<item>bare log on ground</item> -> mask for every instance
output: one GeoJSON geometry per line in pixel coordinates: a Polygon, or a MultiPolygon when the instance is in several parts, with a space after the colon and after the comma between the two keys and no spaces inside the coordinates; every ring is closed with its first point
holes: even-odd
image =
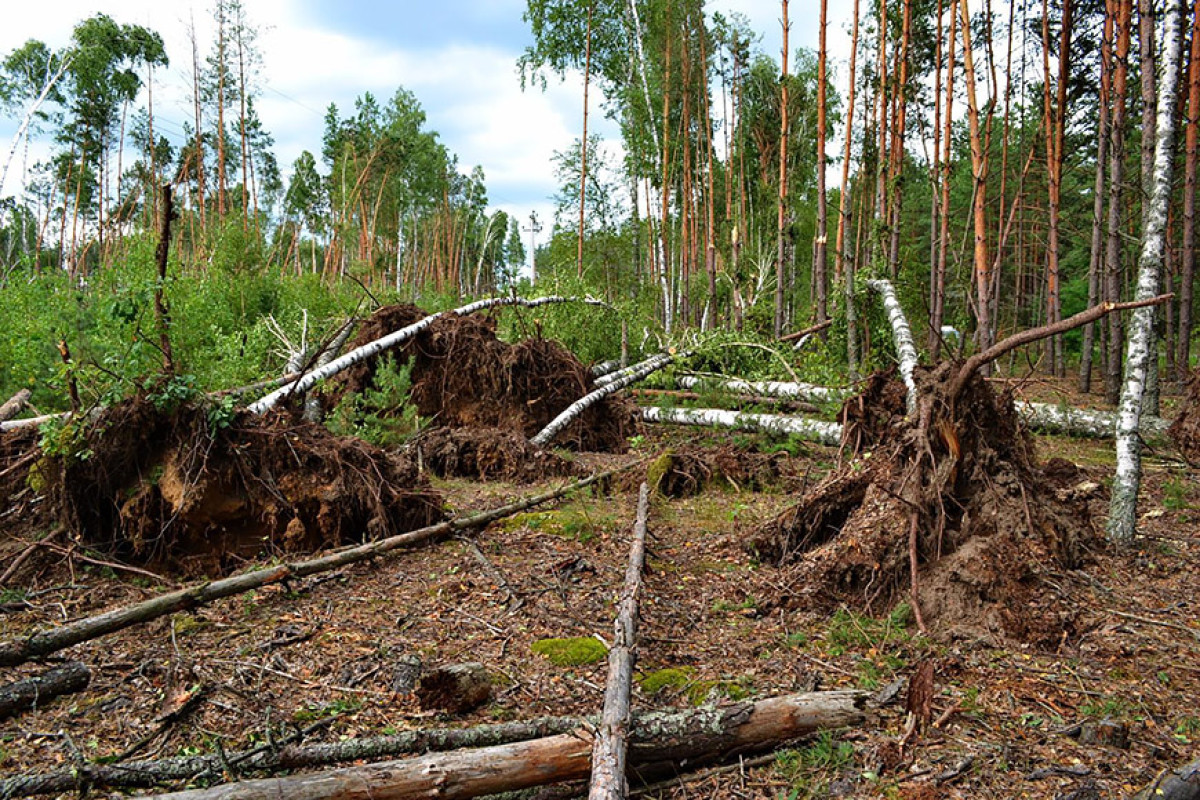
{"type": "MultiPolygon", "coordinates": [[[[420,729],[384,736],[308,744],[283,738],[250,750],[108,764],[87,763],[45,773],[21,775],[0,779],[0,798],[13,798],[44,794],[59,794],[89,788],[145,788],[208,778],[218,778],[232,767],[239,774],[320,767],[355,761],[505,744],[566,733],[596,719],[560,716],[463,728],[420,729]]],[[[309,735],[328,725],[327,719],[310,726],[294,737],[309,735]]]]}
{"type": "Polygon", "coordinates": [[[791,416],[737,412],[720,409],[695,409],[644,407],[640,411],[646,422],[728,428],[797,436],[803,439],[831,446],[839,445],[843,429],[840,424],[807,418],[791,416]]]}
{"type": "Polygon", "coordinates": [[[21,411],[28,402],[32,394],[31,390],[27,388],[23,388],[0,406],[0,422],[9,420],[21,411]]]}
{"type": "MultiPolygon", "coordinates": [[[[392,761],[313,774],[256,780],[159,796],[161,800],[272,800],[281,797],[302,800],[329,798],[352,800],[435,796],[449,800],[586,778],[591,769],[592,737],[584,728],[574,732],[521,743],[392,761]]],[[[674,714],[648,714],[635,717],[630,733],[629,765],[691,765],[697,761],[763,750],[820,730],[863,724],[867,694],[853,690],[793,695],[715,708],[702,708],[674,714]]]]}
{"type": "Polygon", "coordinates": [[[42,415],[37,417],[12,420],[0,421],[0,431],[16,430],[28,427],[35,427],[44,423],[67,416],[67,412],[42,415]]]}
{"type": "Polygon", "coordinates": [[[686,389],[716,389],[739,393],[759,394],[774,397],[818,403],[840,403],[854,392],[847,389],[823,387],[811,384],[791,382],[769,381],[755,382],[738,379],[725,379],[696,376],[680,376],[675,379],[678,385],[686,389]]]}
{"type": "Polygon", "coordinates": [[[603,710],[593,747],[591,780],[589,800],[624,800],[627,792],[626,762],[627,758],[627,739],[631,718],[630,696],[633,670],[636,659],[638,600],[641,589],[649,506],[649,486],[645,481],[640,485],[636,519],[625,579],[614,627],[614,640],[607,659],[609,668],[603,710]]]}
{"type": "Polygon", "coordinates": [[[588,408],[629,385],[643,379],[650,374],[670,363],[676,356],[669,354],[662,354],[630,368],[628,373],[619,378],[606,383],[570,405],[537,434],[529,439],[532,444],[539,447],[544,447],[550,442],[576,418],[588,408]]]}
{"type": "Polygon", "coordinates": [[[402,329],[360,347],[307,374],[300,379],[270,393],[248,407],[251,412],[261,414],[273,407],[286,395],[305,393],[319,382],[339,373],[358,363],[407,341],[432,325],[434,321],[449,313],[466,315],[488,308],[503,306],[535,307],[552,303],[579,302],[608,307],[605,302],[589,298],[568,298],[556,296],[549,296],[530,300],[513,297],[491,298],[477,301],[453,310],[433,313],[402,329]]]}
{"type": "Polygon", "coordinates": [[[1156,780],[1135,794],[1130,800],[1200,800],[1200,757],[1180,768],[1159,775],[1156,780]]]}
{"type": "Polygon", "coordinates": [[[557,498],[611,476],[620,469],[595,474],[553,490],[495,509],[466,517],[462,517],[331,553],[314,559],[282,564],[186,588],[27,636],[0,641],[0,666],[15,666],[83,642],[170,614],[289,579],[320,573],[369,559],[391,551],[409,547],[465,530],[477,528],[557,498]]]}
{"type": "Polygon", "coordinates": [[[912,371],[917,366],[917,354],[910,327],[890,280],[869,280],[867,286],[880,294],[891,325],[899,361],[899,369],[901,377],[908,391],[908,413],[912,414],[916,408],[916,386],[912,371]]]}
{"type": "Polygon", "coordinates": [[[90,681],[91,673],[87,666],[80,662],[72,662],[37,676],[17,681],[0,687],[0,721],[62,695],[73,693],[86,688],[90,681]]]}

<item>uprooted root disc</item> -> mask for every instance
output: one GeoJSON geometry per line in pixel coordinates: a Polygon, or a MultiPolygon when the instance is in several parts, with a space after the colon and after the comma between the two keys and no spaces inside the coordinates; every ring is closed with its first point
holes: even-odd
{"type": "Polygon", "coordinates": [[[1184,457],[1192,464],[1200,463],[1200,371],[1195,371],[1190,378],[1185,402],[1178,415],[1168,430],[1168,434],[1184,457]]]}
{"type": "Polygon", "coordinates": [[[729,445],[714,447],[689,446],[667,449],[651,462],[647,469],[646,479],[652,490],[666,497],[681,498],[697,495],[710,485],[724,485],[739,491],[744,490],[757,491],[776,483],[782,477],[785,458],[781,453],[761,453],[729,445]]]}
{"type": "Polygon", "coordinates": [[[503,479],[524,482],[532,482],[554,477],[586,475],[587,469],[551,451],[542,450],[533,445],[522,435],[513,431],[496,428],[432,428],[413,445],[420,454],[423,464],[440,477],[461,477],[485,479],[503,479]]]}
{"type": "Polygon", "coordinates": [[[224,428],[213,429],[205,408],[189,404],[167,414],[139,397],[109,408],[84,431],[68,456],[45,457],[37,467],[44,472],[59,519],[88,544],[130,560],[189,570],[210,568],[267,551],[305,551],[407,531],[436,522],[443,517],[441,497],[421,479],[413,462],[355,439],[337,437],[322,428],[278,411],[265,417],[240,415],[224,428]]]}
{"type": "MultiPolygon", "coordinates": [[[[999,397],[976,375],[951,410],[947,388],[958,366],[947,362],[934,369],[918,369],[919,404],[930,409],[926,431],[905,415],[904,390],[893,381],[872,379],[861,397],[848,399],[842,411],[847,448],[854,457],[809,492],[799,504],[759,530],[751,543],[762,557],[793,566],[797,591],[809,603],[848,603],[872,614],[882,611],[910,595],[909,529],[915,513],[918,527],[919,603],[930,629],[943,634],[986,635],[1043,643],[1056,641],[1072,630],[1073,612],[1042,578],[1048,570],[1076,568],[1084,539],[1092,534],[1085,504],[1068,492],[1057,492],[1045,470],[1034,466],[1030,442],[1018,422],[1010,397],[999,397]]],[[[1065,481],[1079,481],[1078,470],[1065,481]]]]}
{"type": "MultiPolygon", "coordinates": [[[[511,345],[496,338],[494,320],[483,316],[446,314],[395,352],[397,363],[410,365],[411,398],[421,416],[430,418],[434,426],[452,428],[501,428],[529,437],[540,431],[568,406],[595,388],[590,372],[576,357],[556,342],[535,338],[511,345]]],[[[612,395],[586,411],[555,439],[554,445],[587,451],[624,452],[628,437],[636,432],[634,408],[629,401],[612,395]]],[[[420,319],[424,313],[414,306],[394,306],[381,309],[364,325],[357,340],[377,337],[420,319]]],[[[330,391],[329,401],[340,399],[346,392],[360,392],[371,385],[377,361],[372,359],[348,372],[345,384],[330,391]]]]}

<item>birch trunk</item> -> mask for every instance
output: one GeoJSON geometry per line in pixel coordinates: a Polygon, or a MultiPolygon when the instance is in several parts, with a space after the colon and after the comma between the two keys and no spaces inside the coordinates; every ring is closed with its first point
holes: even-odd
{"type": "Polygon", "coordinates": [[[841,442],[842,426],[836,423],[792,416],[738,412],[719,409],[695,409],[644,407],[640,411],[645,422],[725,428],[797,436],[802,439],[830,446],[837,446],[841,442]]]}
{"type": "Polygon", "coordinates": [[[640,485],[633,542],[631,546],[624,586],[614,627],[613,644],[609,652],[609,668],[603,712],[594,743],[589,800],[623,800],[627,793],[627,740],[632,717],[630,705],[631,686],[637,640],[638,598],[641,591],[649,506],[649,490],[646,482],[640,485]]]}
{"type": "MultiPolygon", "coordinates": [[[[1165,230],[1170,197],[1176,127],[1176,102],[1182,44],[1181,30],[1185,4],[1182,0],[1176,0],[1165,9],[1163,74],[1158,90],[1158,113],[1155,148],[1154,180],[1139,259],[1137,299],[1148,299],[1157,293],[1165,250],[1165,230]]],[[[1124,386],[1122,391],[1117,431],[1117,467],[1112,489],[1110,513],[1107,528],[1109,540],[1118,545],[1126,546],[1132,542],[1136,526],[1137,500],[1141,476],[1139,428],[1142,399],[1151,356],[1153,307],[1146,307],[1134,310],[1130,321],[1124,386]]]]}
{"type": "Polygon", "coordinates": [[[916,387],[912,371],[917,366],[917,354],[910,327],[891,283],[885,280],[870,280],[867,286],[880,294],[891,325],[898,356],[901,377],[907,389],[907,407],[910,414],[916,410],[916,387]]]}

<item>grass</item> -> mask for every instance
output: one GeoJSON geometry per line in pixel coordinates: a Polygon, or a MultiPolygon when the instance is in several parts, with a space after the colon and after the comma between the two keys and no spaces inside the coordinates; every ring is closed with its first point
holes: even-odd
{"type": "Polygon", "coordinates": [[[775,769],[788,785],[788,789],[780,792],[778,796],[782,800],[797,800],[826,796],[826,787],[836,776],[850,768],[854,763],[854,747],[849,743],[836,740],[831,732],[824,732],[804,748],[783,750],[776,756],[775,769]]]}
{"type": "Polygon", "coordinates": [[[603,643],[592,637],[576,637],[572,638],[552,638],[535,641],[531,646],[532,651],[547,658],[553,664],[561,667],[586,665],[600,661],[607,655],[608,649],[603,643]]]}

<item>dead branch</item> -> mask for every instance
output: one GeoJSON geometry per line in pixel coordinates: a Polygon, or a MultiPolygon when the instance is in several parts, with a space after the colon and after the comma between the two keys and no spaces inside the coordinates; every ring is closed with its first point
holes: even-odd
{"type": "Polygon", "coordinates": [[[1161,774],[1150,784],[1133,796],[1130,800],[1200,800],[1200,759],[1196,759],[1182,767],[1161,774]]]}
{"type": "Polygon", "coordinates": [[[0,421],[4,421],[9,420],[21,411],[28,402],[32,394],[30,388],[23,388],[0,406],[0,421]]]}
{"type": "Polygon", "coordinates": [[[1010,336],[989,348],[972,356],[962,365],[951,384],[949,393],[951,401],[957,400],[971,376],[983,366],[996,360],[1017,347],[1071,330],[1102,318],[1115,311],[1121,311],[1162,304],[1174,298],[1173,292],[1142,300],[1117,303],[1108,302],[1098,305],[1055,323],[1025,330],[1010,336]]]}
{"type": "Polygon", "coordinates": [[[608,659],[609,668],[603,712],[594,743],[589,800],[623,800],[627,793],[626,763],[627,753],[627,738],[631,717],[630,698],[637,637],[638,599],[641,590],[649,505],[649,486],[644,481],[640,486],[633,541],[631,545],[625,581],[614,626],[614,638],[608,659]]]}
{"type": "Polygon", "coordinates": [[[795,332],[779,337],[778,341],[783,342],[788,342],[803,338],[805,336],[820,332],[832,326],[833,320],[831,319],[824,322],[813,325],[799,331],[795,332]]]}
{"type": "Polygon", "coordinates": [[[165,298],[165,289],[171,233],[171,223],[174,217],[172,194],[172,186],[164,183],[161,188],[163,203],[160,220],[158,244],[156,248],[156,261],[158,272],[158,278],[154,293],[154,305],[156,322],[159,330],[160,348],[163,355],[163,370],[165,376],[172,377],[175,371],[175,367],[169,334],[170,322],[169,312],[165,298]]]}
{"type": "Polygon", "coordinates": [[[14,666],[105,635],[179,611],[192,609],[220,599],[293,578],[319,573],[369,559],[391,551],[413,546],[461,531],[480,527],[596,483],[635,465],[628,465],[618,469],[597,473],[559,488],[498,508],[363,544],[305,561],[280,564],[267,568],[189,587],[24,637],[0,641],[0,666],[14,666]]]}

